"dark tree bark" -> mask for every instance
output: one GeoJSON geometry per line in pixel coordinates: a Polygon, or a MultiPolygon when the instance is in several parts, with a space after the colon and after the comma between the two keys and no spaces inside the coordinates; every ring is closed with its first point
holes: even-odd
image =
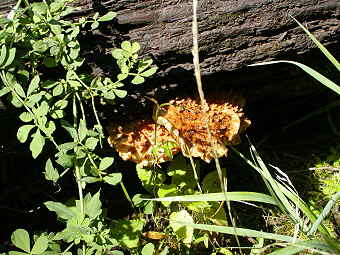
{"type": "MultiPolygon", "coordinates": [[[[293,110],[301,101],[310,100],[309,96],[319,96],[320,92],[326,92],[313,79],[295,67],[286,65],[280,65],[260,67],[247,67],[248,64],[275,59],[285,59],[298,61],[306,64],[318,70],[335,81],[339,80],[338,72],[327,61],[298,25],[290,18],[289,14],[304,24],[335,56],[339,56],[340,26],[339,18],[340,14],[339,2],[335,0],[244,0],[240,1],[228,0],[200,0],[198,14],[199,26],[199,41],[201,68],[206,92],[235,89],[240,90],[247,96],[248,102],[258,109],[258,105],[273,105],[269,109],[281,111],[282,105],[287,106],[288,101],[293,110]]],[[[106,42],[106,54],[109,54],[111,42],[118,47],[121,40],[128,39],[141,43],[143,56],[153,56],[159,69],[158,74],[146,84],[142,86],[142,92],[160,98],[173,97],[181,93],[191,93],[195,88],[191,51],[192,45],[191,23],[192,19],[192,0],[148,0],[144,1],[130,0],[101,2],[81,1],[75,4],[83,8],[77,15],[84,15],[98,11],[112,10],[117,12],[117,23],[113,26],[115,30],[102,30],[101,38],[106,42]]],[[[270,110],[265,106],[261,109],[270,110]]]]}
{"type": "MultiPolygon", "coordinates": [[[[307,27],[335,56],[339,56],[340,26],[340,3],[336,0],[199,0],[198,18],[199,22],[199,40],[201,69],[206,92],[232,89],[243,90],[250,103],[259,104],[271,102],[275,105],[281,105],[287,102],[298,101],[304,96],[318,94],[321,87],[310,85],[318,83],[295,67],[284,65],[257,67],[247,67],[248,64],[275,59],[295,60],[306,64],[318,70],[335,81],[340,79],[337,71],[327,61],[289,15],[293,16],[307,27]]],[[[97,65],[96,71],[112,72],[112,62],[109,58],[111,49],[119,46],[121,41],[127,39],[139,42],[142,46],[141,55],[153,57],[160,71],[142,87],[132,89],[137,93],[151,95],[157,98],[172,97],[182,93],[191,93],[195,88],[191,51],[192,45],[191,23],[192,19],[192,0],[187,0],[78,0],[72,4],[81,8],[74,16],[76,17],[92,14],[97,11],[103,14],[110,10],[117,12],[117,21],[102,27],[99,33],[87,35],[83,40],[89,61],[97,65]]],[[[0,11],[8,11],[7,7],[13,2],[9,0],[0,6],[0,11]]]]}

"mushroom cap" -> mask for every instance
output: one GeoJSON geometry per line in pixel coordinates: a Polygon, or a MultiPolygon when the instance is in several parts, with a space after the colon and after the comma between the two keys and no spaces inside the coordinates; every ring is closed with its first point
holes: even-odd
{"type": "Polygon", "coordinates": [[[157,119],[157,125],[150,120],[139,120],[126,126],[115,126],[110,129],[110,135],[108,139],[109,144],[116,149],[120,156],[125,160],[130,160],[136,163],[148,166],[161,163],[172,159],[172,156],[181,151],[184,156],[198,157],[207,162],[209,162],[214,158],[215,152],[217,157],[226,156],[228,151],[227,145],[236,145],[240,143],[240,134],[251,124],[250,120],[245,117],[243,111],[244,99],[238,96],[230,97],[223,100],[214,99],[208,102],[208,111],[204,112],[201,106],[197,101],[190,98],[178,99],[172,100],[160,109],[157,119]],[[166,150],[161,146],[171,143],[170,149],[166,150]]]}

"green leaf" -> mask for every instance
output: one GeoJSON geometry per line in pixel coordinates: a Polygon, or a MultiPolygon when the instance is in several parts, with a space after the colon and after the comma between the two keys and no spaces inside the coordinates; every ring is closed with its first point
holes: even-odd
{"type": "Polygon", "coordinates": [[[48,68],[53,68],[57,66],[57,63],[54,57],[46,57],[44,60],[44,65],[48,68]]]}
{"type": "MultiPolygon", "coordinates": [[[[15,251],[11,251],[10,250],[9,255],[26,255],[29,253],[24,252],[26,253],[22,252],[15,251]]],[[[6,254],[2,254],[0,255],[4,255],[6,254]]]]}
{"type": "Polygon", "coordinates": [[[62,34],[63,30],[61,26],[59,25],[50,25],[50,28],[52,32],[56,35],[58,35],[62,34]]]}
{"type": "Polygon", "coordinates": [[[77,214],[70,208],[59,202],[48,201],[43,204],[48,208],[48,210],[55,212],[57,215],[59,217],[63,219],[68,220],[73,218],[77,216],[77,214]]]}
{"type": "Polygon", "coordinates": [[[33,12],[38,14],[42,15],[46,14],[48,9],[49,9],[48,5],[44,2],[34,2],[36,3],[32,3],[31,6],[33,12]]]}
{"type": "Polygon", "coordinates": [[[137,42],[133,42],[131,48],[131,53],[135,53],[139,51],[140,49],[140,44],[137,42]]]}
{"type": "Polygon", "coordinates": [[[7,87],[2,87],[4,88],[0,89],[0,97],[4,96],[5,95],[11,91],[11,89],[7,87]]]}
{"type": "Polygon", "coordinates": [[[99,168],[101,171],[105,170],[110,167],[113,163],[114,162],[114,158],[112,157],[106,157],[102,159],[100,163],[99,168]]]}
{"type": "Polygon", "coordinates": [[[7,56],[7,48],[5,44],[3,44],[1,48],[0,57],[0,67],[4,64],[7,56]]]}
{"type": "Polygon", "coordinates": [[[35,134],[32,135],[33,138],[30,144],[30,149],[32,153],[32,157],[35,158],[41,153],[43,148],[45,144],[45,137],[42,136],[39,129],[38,129],[35,134]]]}
{"type": "Polygon", "coordinates": [[[52,92],[53,96],[59,96],[63,94],[64,88],[62,84],[60,82],[58,85],[54,87],[52,92]]]}
{"type": "Polygon", "coordinates": [[[102,211],[101,208],[102,204],[100,200],[100,191],[99,191],[94,195],[90,198],[90,199],[86,201],[85,206],[85,213],[92,219],[93,219],[100,215],[102,211]]]}
{"type": "Polygon", "coordinates": [[[136,75],[131,82],[133,84],[137,85],[143,83],[145,80],[142,76],[138,75],[136,75]]]}
{"type": "MultiPolygon", "coordinates": [[[[187,163],[186,159],[182,156],[178,156],[173,160],[170,163],[168,171],[168,175],[172,177],[171,183],[181,188],[188,188],[193,189],[197,186],[192,169],[191,163],[187,163]]],[[[199,175],[200,170],[199,168],[199,164],[195,164],[197,173],[199,175]]]]}
{"type": "Polygon", "coordinates": [[[123,41],[121,44],[121,48],[126,51],[129,52],[131,52],[132,47],[130,41],[123,41]]]}
{"type": "Polygon", "coordinates": [[[34,91],[38,89],[39,85],[40,79],[39,75],[35,75],[37,76],[34,76],[30,83],[30,84],[27,91],[27,96],[31,95],[34,91]]]}
{"type": "Polygon", "coordinates": [[[79,55],[80,49],[79,45],[70,49],[69,57],[74,60],[76,60],[79,55]]]}
{"type": "Polygon", "coordinates": [[[20,120],[27,123],[32,121],[33,119],[33,115],[29,112],[22,112],[19,116],[20,120]]]}
{"type": "Polygon", "coordinates": [[[79,123],[78,132],[79,142],[82,142],[86,137],[88,133],[88,130],[86,126],[86,121],[83,119],[81,119],[79,123]]]}
{"type": "Polygon", "coordinates": [[[148,70],[143,72],[144,73],[140,73],[141,76],[145,77],[149,77],[154,74],[155,74],[158,68],[157,67],[153,67],[149,69],[148,70]]]}
{"type": "Polygon", "coordinates": [[[62,110],[55,110],[51,113],[51,117],[55,119],[60,119],[64,117],[64,111],[62,110]]]}
{"type": "Polygon", "coordinates": [[[47,42],[43,40],[37,40],[39,41],[34,41],[33,45],[32,46],[33,50],[36,52],[42,53],[46,51],[49,48],[47,42]]]}
{"type": "Polygon", "coordinates": [[[134,248],[138,247],[139,243],[139,241],[145,222],[141,220],[120,220],[115,224],[114,224],[111,231],[113,236],[116,240],[120,242],[120,244],[128,248],[134,248]]]}
{"type": "MultiPolygon", "coordinates": [[[[176,195],[177,193],[177,185],[173,184],[167,185],[164,184],[160,186],[158,191],[157,193],[160,198],[166,197],[167,196],[176,195]]],[[[161,201],[164,206],[169,206],[171,202],[165,201],[161,201]]]]}
{"type": "Polygon", "coordinates": [[[127,78],[128,76],[128,74],[126,73],[121,73],[117,75],[118,80],[121,81],[127,78]]]}
{"type": "Polygon", "coordinates": [[[108,175],[103,178],[104,181],[109,184],[114,186],[121,182],[122,178],[122,174],[120,173],[112,173],[108,175]]]}
{"type": "Polygon", "coordinates": [[[9,54],[7,59],[5,63],[2,67],[3,68],[4,68],[10,65],[13,61],[15,57],[16,50],[17,49],[13,48],[9,50],[9,54]]]}
{"type": "Polygon", "coordinates": [[[23,250],[28,253],[30,252],[30,240],[29,233],[24,229],[17,229],[12,233],[11,238],[12,243],[18,248],[23,250]]]}
{"type": "Polygon", "coordinates": [[[48,136],[51,136],[54,132],[56,129],[55,123],[51,120],[52,121],[48,121],[46,124],[44,130],[43,128],[44,133],[48,136]]]}
{"type": "Polygon", "coordinates": [[[44,175],[45,173],[45,179],[51,181],[56,182],[59,178],[59,174],[57,170],[57,169],[54,168],[51,160],[49,159],[48,159],[45,166],[45,170],[44,175]]]}
{"type": "Polygon", "coordinates": [[[270,62],[266,62],[249,65],[250,66],[256,66],[273,64],[280,63],[285,63],[292,64],[297,66],[303,70],[308,74],[321,83],[325,86],[337,93],[339,96],[340,94],[340,86],[339,86],[332,81],[327,78],[313,69],[303,64],[297,62],[291,61],[268,61],[270,62]]]}
{"type": "Polygon", "coordinates": [[[42,117],[47,115],[48,113],[50,108],[47,102],[46,101],[42,101],[38,108],[37,109],[35,113],[38,116],[42,117]]]}
{"type": "Polygon", "coordinates": [[[98,19],[97,21],[101,22],[108,21],[109,21],[116,17],[117,14],[114,12],[111,11],[107,13],[98,19]]]}
{"type": "Polygon", "coordinates": [[[50,6],[50,11],[53,12],[57,12],[61,10],[65,5],[66,1],[55,1],[51,3],[50,6]]]}
{"type": "Polygon", "coordinates": [[[73,167],[74,155],[70,155],[66,153],[58,153],[57,157],[59,158],[55,161],[64,168],[69,168],[73,167]]]}
{"type": "Polygon", "coordinates": [[[94,150],[97,145],[99,141],[98,139],[93,137],[89,137],[89,139],[88,137],[85,143],[85,145],[89,150],[93,151],[91,150],[94,150]]]}
{"type": "Polygon", "coordinates": [[[24,91],[21,85],[17,83],[15,83],[14,86],[13,85],[15,91],[20,97],[25,98],[26,96],[24,91]]]}
{"type": "Polygon", "coordinates": [[[123,98],[126,97],[127,93],[127,91],[126,90],[114,89],[113,90],[115,95],[119,97],[119,98],[123,98]]]}
{"type": "Polygon", "coordinates": [[[18,140],[22,143],[26,142],[27,139],[30,131],[36,126],[34,125],[24,125],[19,128],[17,132],[17,136],[18,140]]]}
{"type": "Polygon", "coordinates": [[[62,126],[69,134],[74,140],[77,140],[78,136],[77,138],[77,132],[75,128],[68,122],[66,120],[62,120],[60,121],[62,126]]]}
{"type": "Polygon", "coordinates": [[[58,149],[61,151],[65,152],[71,150],[75,149],[73,148],[78,144],[75,142],[68,142],[63,144],[62,144],[58,146],[58,149]]]}
{"type": "Polygon", "coordinates": [[[156,187],[160,185],[164,182],[166,177],[165,176],[164,174],[155,170],[151,169],[144,168],[144,167],[138,164],[137,163],[136,168],[137,174],[144,187],[148,192],[153,193],[155,187],[156,185],[156,187]]]}
{"type": "Polygon", "coordinates": [[[117,59],[122,59],[124,58],[123,51],[122,49],[113,49],[111,53],[114,58],[117,59]]]}
{"type": "Polygon", "coordinates": [[[66,100],[60,100],[56,102],[53,107],[57,109],[65,109],[67,107],[68,103],[68,101],[66,100]]]}
{"type": "Polygon", "coordinates": [[[17,96],[12,93],[12,97],[11,102],[15,107],[19,108],[23,106],[22,102],[21,102],[17,96]]]}
{"type": "Polygon", "coordinates": [[[108,100],[113,100],[115,97],[115,93],[113,91],[109,91],[105,93],[104,92],[103,97],[108,100]]]}
{"type": "Polygon", "coordinates": [[[94,30],[98,28],[99,26],[99,22],[96,21],[91,24],[91,29],[94,30]]]}
{"type": "Polygon", "coordinates": [[[40,93],[30,95],[27,99],[28,99],[27,103],[25,104],[29,105],[30,109],[31,108],[36,104],[39,103],[42,98],[42,96],[44,92],[40,92],[40,93]]]}
{"type": "Polygon", "coordinates": [[[40,236],[36,241],[34,245],[33,246],[31,253],[32,254],[40,254],[44,252],[48,247],[48,238],[45,236],[40,236]]]}
{"type": "Polygon", "coordinates": [[[147,243],[143,248],[141,253],[143,254],[141,255],[153,255],[155,248],[154,244],[152,243],[147,243]]]}
{"type": "Polygon", "coordinates": [[[182,210],[178,212],[174,212],[170,214],[170,226],[173,230],[175,233],[178,240],[182,240],[183,242],[184,243],[189,244],[192,242],[194,229],[192,226],[188,225],[184,226],[176,222],[178,222],[178,221],[190,223],[193,223],[193,219],[191,215],[185,210],[182,210]]]}

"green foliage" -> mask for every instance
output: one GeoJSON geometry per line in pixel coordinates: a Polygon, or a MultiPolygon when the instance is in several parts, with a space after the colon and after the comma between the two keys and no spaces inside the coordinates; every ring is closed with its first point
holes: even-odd
{"type": "MultiPolygon", "coordinates": [[[[46,207],[65,223],[65,228],[57,233],[43,234],[36,238],[32,247],[27,231],[20,229],[15,231],[12,236],[13,245],[25,252],[11,251],[10,254],[69,254],[79,248],[78,254],[105,254],[120,243],[125,244],[122,240],[117,241],[112,236],[112,228],[103,215],[100,193],[83,195],[86,185],[96,182],[101,182],[114,186],[120,183],[123,188],[122,173],[113,172],[114,157],[102,157],[98,154],[104,138],[102,126],[96,108],[96,102],[104,103],[113,103],[116,98],[124,98],[127,94],[123,83],[139,84],[156,72],[157,68],[152,66],[152,59],[142,60],[138,58],[139,44],[135,42],[124,41],[119,49],[113,49],[112,54],[121,71],[113,77],[95,77],[80,73],[79,69],[84,63],[78,38],[81,30],[85,27],[97,28],[101,22],[109,22],[117,15],[113,11],[101,16],[97,13],[90,17],[84,17],[77,20],[68,20],[64,17],[77,9],[68,5],[69,0],[44,1],[31,3],[20,0],[6,18],[2,19],[0,34],[0,97],[6,97],[13,106],[22,110],[19,118],[23,123],[17,131],[17,138],[22,143],[28,143],[33,158],[45,158],[44,151],[49,145],[49,157],[46,161],[44,172],[46,180],[58,183],[67,171],[73,171],[78,188],[79,198],[72,206],[56,201],[45,201],[46,207]],[[64,129],[68,135],[55,136],[56,131],[64,129]],[[57,71],[53,78],[45,73],[57,71]],[[62,242],[69,245],[64,252],[62,242]]],[[[130,226],[139,233],[143,224],[135,223],[130,226]]]]}
{"type": "Polygon", "coordinates": [[[33,255],[41,254],[45,254],[46,249],[47,251],[49,241],[47,237],[43,235],[39,236],[35,241],[31,250],[31,243],[30,239],[29,234],[26,230],[22,229],[16,229],[18,230],[14,231],[11,237],[11,240],[14,246],[21,250],[25,251],[24,252],[12,251],[9,252],[10,255],[32,254],[33,255]]]}

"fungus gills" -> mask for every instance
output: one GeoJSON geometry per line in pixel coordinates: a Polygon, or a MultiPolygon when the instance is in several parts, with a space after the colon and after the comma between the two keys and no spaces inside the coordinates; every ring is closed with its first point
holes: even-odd
{"type": "Polygon", "coordinates": [[[125,126],[116,126],[110,129],[110,135],[108,139],[109,144],[116,149],[122,159],[129,160],[144,166],[149,166],[171,160],[172,156],[180,152],[185,156],[198,157],[209,163],[214,157],[213,148],[212,144],[215,144],[217,157],[227,156],[227,145],[236,145],[240,143],[240,134],[251,124],[250,120],[245,117],[243,112],[244,100],[241,96],[229,96],[223,100],[208,100],[209,111],[205,114],[202,110],[201,105],[196,101],[189,98],[172,100],[160,109],[156,117],[157,125],[152,120],[140,120],[125,126]],[[171,143],[170,150],[162,149],[162,145],[170,143],[171,143]],[[210,138],[206,127],[207,123],[211,134],[210,138]]]}

